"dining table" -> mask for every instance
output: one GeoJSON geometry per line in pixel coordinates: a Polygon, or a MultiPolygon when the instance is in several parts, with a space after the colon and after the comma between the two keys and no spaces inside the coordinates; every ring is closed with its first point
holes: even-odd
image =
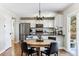
{"type": "Polygon", "coordinates": [[[50,47],[50,43],[52,42],[56,42],[57,41],[47,39],[43,39],[39,40],[35,39],[30,39],[23,41],[26,42],[29,46],[34,47],[35,47],[38,52],[37,55],[40,56],[41,56],[41,52],[40,48],[43,47],[50,47]]]}

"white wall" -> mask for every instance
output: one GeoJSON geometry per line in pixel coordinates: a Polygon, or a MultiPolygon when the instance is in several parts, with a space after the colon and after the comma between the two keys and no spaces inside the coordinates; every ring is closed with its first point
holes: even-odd
{"type": "Polygon", "coordinates": [[[3,43],[4,39],[3,41],[4,38],[4,22],[3,24],[4,20],[1,15],[0,17],[0,53],[2,51],[4,47],[3,48],[4,42],[3,43]]]}
{"type": "Polygon", "coordinates": [[[4,9],[4,8],[0,6],[0,53],[1,53],[10,47],[11,47],[11,38],[12,40],[10,33],[12,33],[11,23],[12,17],[16,16],[15,15],[7,10],[8,9],[4,9]]]}

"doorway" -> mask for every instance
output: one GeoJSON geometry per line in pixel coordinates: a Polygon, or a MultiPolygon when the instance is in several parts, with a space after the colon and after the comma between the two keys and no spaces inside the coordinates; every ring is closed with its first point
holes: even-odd
{"type": "Polygon", "coordinates": [[[68,24],[67,29],[68,29],[67,33],[68,37],[67,35],[68,39],[67,37],[67,44],[68,42],[67,46],[69,53],[70,53],[75,56],[77,55],[77,48],[78,50],[77,43],[77,16],[75,15],[70,15],[69,17],[68,15],[67,24],[68,24]]]}

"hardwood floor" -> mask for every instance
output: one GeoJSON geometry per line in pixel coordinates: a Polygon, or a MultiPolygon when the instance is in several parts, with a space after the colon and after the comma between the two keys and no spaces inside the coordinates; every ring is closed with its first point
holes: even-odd
{"type": "MultiPolygon", "coordinates": [[[[14,52],[15,50],[15,56],[21,56],[21,49],[19,43],[15,43],[17,44],[14,44],[14,50],[15,48],[14,52]]],[[[73,56],[64,50],[60,49],[58,53],[59,56],[73,56]]],[[[52,56],[52,55],[51,54],[51,56],[52,56]]]]}
{"type": "Polygon", "coordinates": [[[0,54],[0,56],[12,56],[12,48],[11,47],[7,49],[7,50],[0,54]]]}
{"type": "MultiPolygon", "coordinates": [[[[13,56],[11,55],[16,56],[21,56],[21,51],[20,44],[18,43],[13,43],[12,46],[12,48],[7,49],[7,50],[0,54],[0,56],[13,56]],[[11,53],[14,52],[14,54],[11,53]]],[[[70,54],[64,50],[59,50],[58,55],[61,56],[73,56],[70,54]]],[[[35,54],[34,56],[36,56],[35,54]]],[[[51,56],[53,56],[52,54],[51,56]]],[[[25,56],[25,55],[24,54],[24,56],[25,56]]]]}
{"type": "Polygon", "coordinates": [[[21,49],[19,44],[14,44],[14,50],[15,56],[20,56],[21,54],[21,49]]]}

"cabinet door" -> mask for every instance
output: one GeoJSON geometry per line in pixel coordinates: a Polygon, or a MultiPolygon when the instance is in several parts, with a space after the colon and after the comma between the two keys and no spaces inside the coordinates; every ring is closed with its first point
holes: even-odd
{"type": "Polygon", "coordinates": [[[24,31],[26,35],[29,35],[30,33],[30,23],[25,23],[25,30],[24,31]]]}
{"type": "Polygon", "coordinates": [[[25,40],[26,39],[26,35],[29,35],[30,31],[30,23],[20,23],[19,26],[19,39],[21,40],[25,40]]]}

